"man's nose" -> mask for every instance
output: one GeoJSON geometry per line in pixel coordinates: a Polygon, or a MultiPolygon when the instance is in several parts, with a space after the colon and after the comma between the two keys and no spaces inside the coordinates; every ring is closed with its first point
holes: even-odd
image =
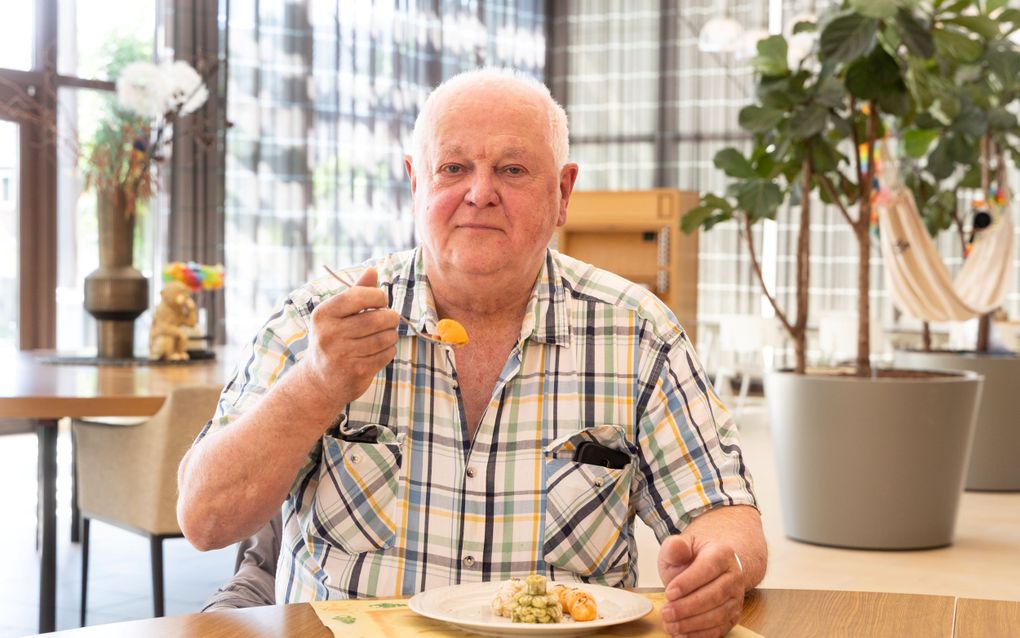
{"type": "Polygon", "coordinates": [[[480,170],[474,173],[469,189],[466,196],[466,200],[477,207],[481,208],[497,204],[499,200],[493,175],[490,171],[480,170]]]}

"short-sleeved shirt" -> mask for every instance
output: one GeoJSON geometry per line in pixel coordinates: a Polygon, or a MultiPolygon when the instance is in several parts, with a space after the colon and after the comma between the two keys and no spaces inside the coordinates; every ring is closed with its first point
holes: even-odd
{"type": "MultiPolygon", "coordinates": [[[[750,476],[742,457],[734,422],[716,396],[685,333],[672,312],[647,289],[550,249],[539,273],[516,344],[508,356],[473,440],[469,439],[458,384],[456,350],[422,341],[400,324],[395,358],[376,375],[368,390],[345,408],[310,452],[283,505],[284,531],[277,577],[277,601],[290,602],[353,597],[409,595],[429,588],[539,573],[554,579],[633,587],[638,580],[633,519],[639,515],[660,540],[682,531],[693,518],[714,507],[741,504],[756,506],[750,476]],[[574,450],[587,440],[626,454],[627,462],[614,467],[574,461],[574,450]]],[[[253,407],[274,383],[301,359],[308,344],[310,316],[316,305],[347,288],[332,278],[320,278],[292,292],[259,332],[221,398],[219,410],[202,435],[213,434],[253,407]]],[[[376,267],[392,308],[432,335],[438,319],[419,248],[345,271],[353,282],[368,265],[376,267]]]]}

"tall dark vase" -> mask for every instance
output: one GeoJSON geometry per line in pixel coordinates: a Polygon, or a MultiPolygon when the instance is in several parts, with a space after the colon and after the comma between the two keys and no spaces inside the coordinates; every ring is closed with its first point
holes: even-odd
{"type": "Polygon", "coordinates": [[[134,356],[134,320],[148,308],[148,280],[133,265],[134,211],[129,212],[123,191],[98,191],[97,196],[100,266],[85,278],[84,307],[97,321],[98,357],[111,359],[130,358],[134,356]]]}

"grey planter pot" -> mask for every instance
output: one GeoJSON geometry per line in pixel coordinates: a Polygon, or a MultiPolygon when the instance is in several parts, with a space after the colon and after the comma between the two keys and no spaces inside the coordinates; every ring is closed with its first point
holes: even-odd
{"type": "Polygon", "coordinates": [[[981,377],[966,371],[957,376],[919,379],[843,377],[772,372],[765,378],[765,390],[774,442],[786,535],[794,539],[829,546],[869,549],[919,549],[951,545],[981,387],[981,377]]]}
{"type": "Polygon", "coordinates": [[[992,354],[984,355],[972,353],[897,351],[895,356],[896,367],[953,370],[971,370],[985,377],[975,429],[965,486],[967,490],[1020,491],[1020,356],[992,354]]]}

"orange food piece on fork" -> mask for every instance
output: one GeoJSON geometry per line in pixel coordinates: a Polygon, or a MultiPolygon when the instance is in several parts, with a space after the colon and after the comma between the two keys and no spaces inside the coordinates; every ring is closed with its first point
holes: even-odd
{"type": "Polygon", "coordinates": [[[468,336],[465,328],[457,321],[450,319],[443,319],[438,322],[436,326],[438,338],[445,343],[459,346],[468,344],[468,336]]]}

